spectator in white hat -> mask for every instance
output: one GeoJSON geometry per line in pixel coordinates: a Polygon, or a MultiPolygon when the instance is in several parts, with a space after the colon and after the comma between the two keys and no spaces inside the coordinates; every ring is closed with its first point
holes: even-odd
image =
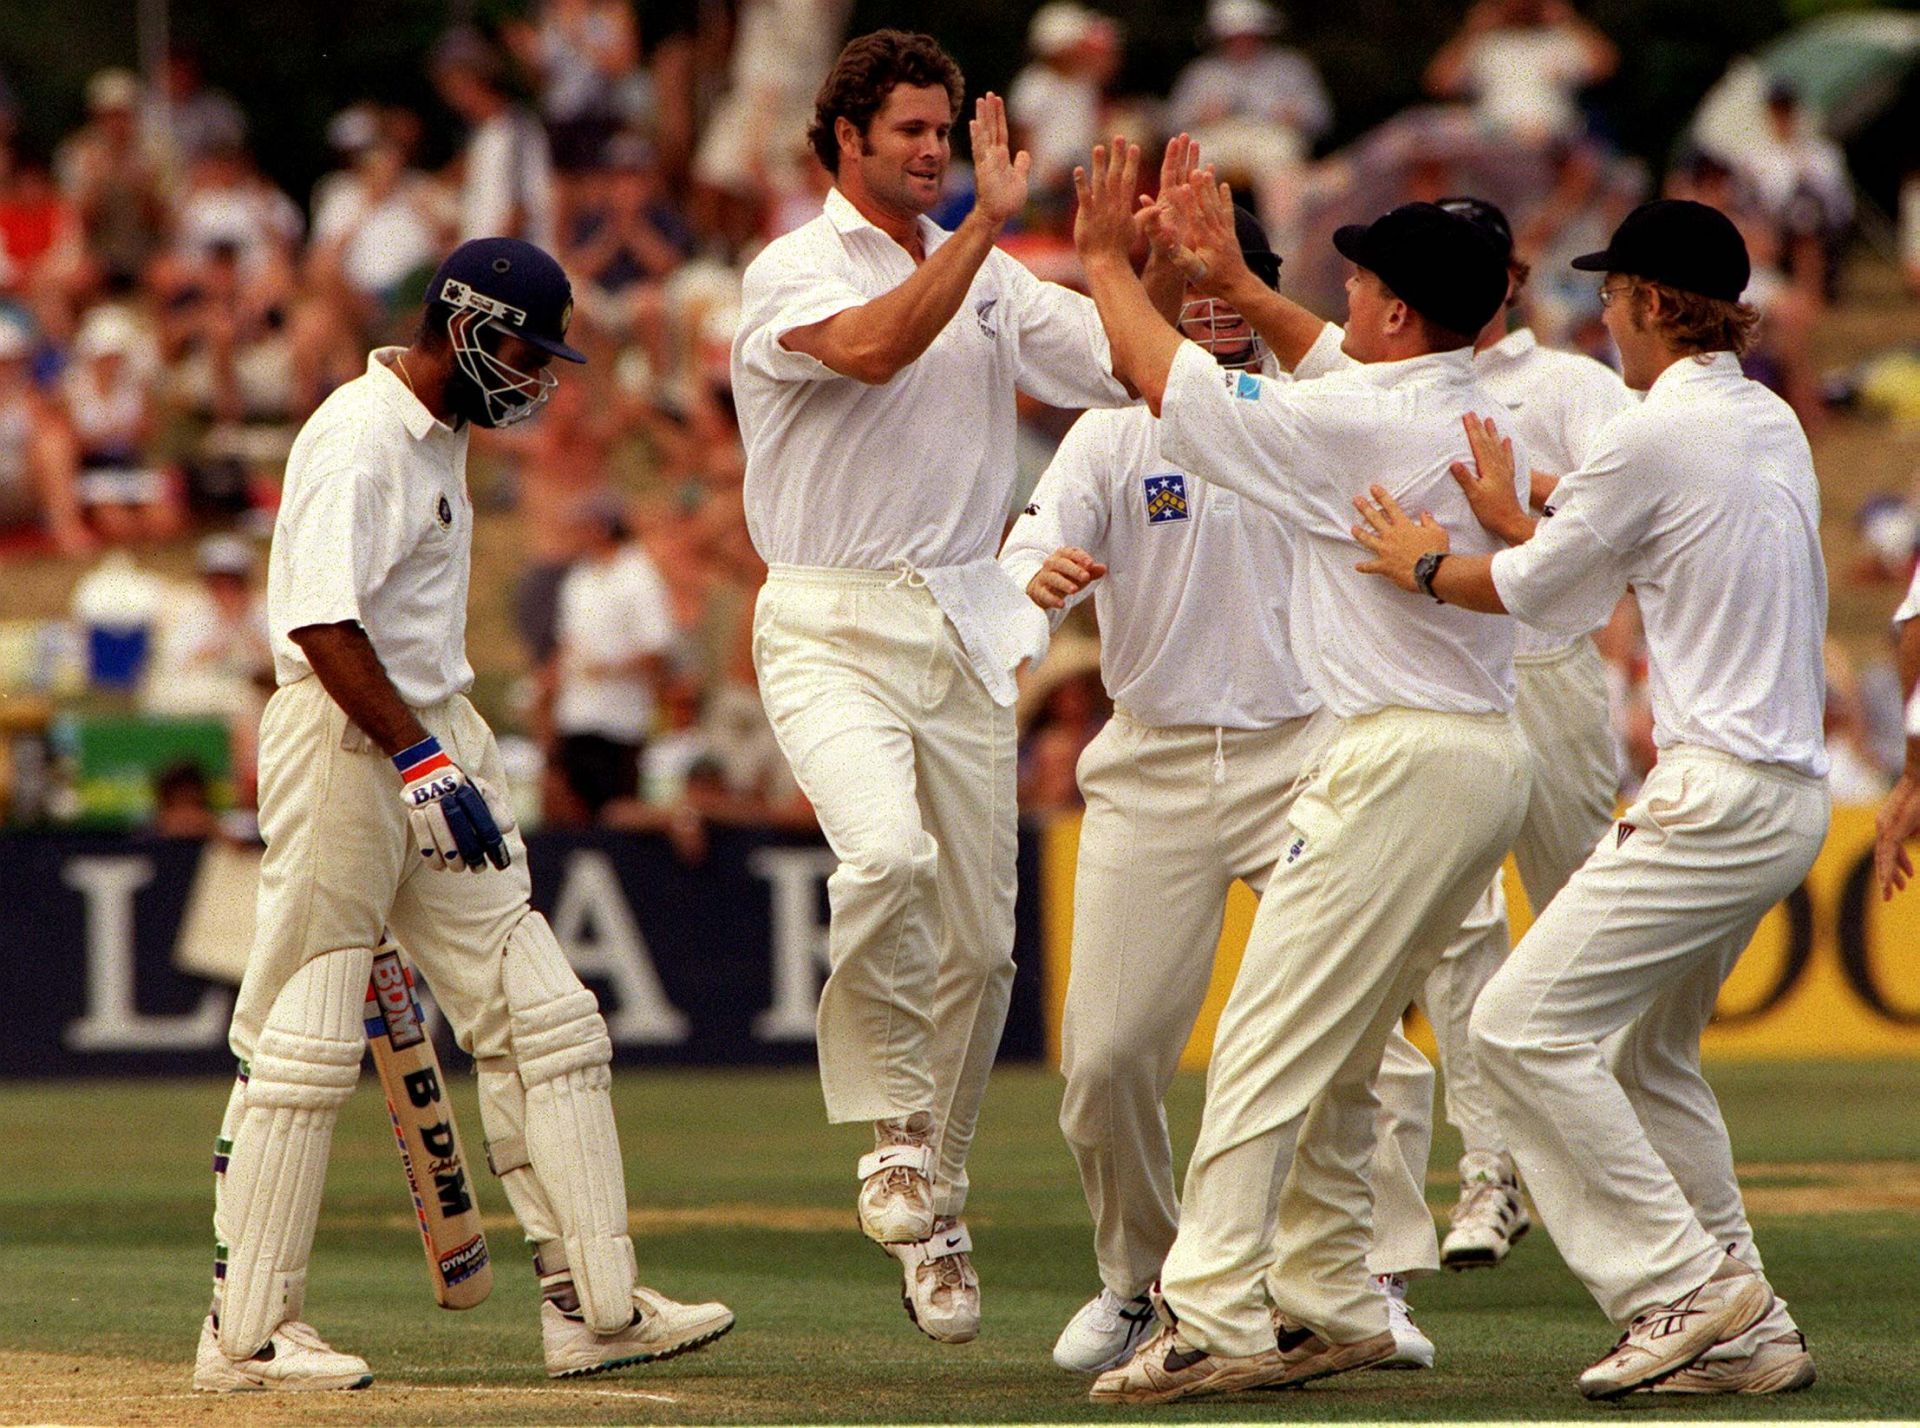
{"type": "Polygon", "coordinates": [[[182,517],[172,480],[147,458],[157,425],[155,396],[156,358],[154,341],[130,312],[116,306],[101,306],[88,313],[75,340],[72,363],[62,377],[61,394],[66,420],[78,452],[78,498],[96,531],[111,543],[164,540],[178,532],[182,517]]]}
{"type": "Polygon", "coordinates": [[[1030,193],[1041,206],[1064,202],[1071,191],[1072,170],[1106,134],[1102,121],[1105,89],[1117,71],[1121,53],[1121,34],[1115,21],[1072,0],[1050,0],[1034,13],[1028,29],[1028,47],[1034,59],[1014,78],[1007,97],[1007,114],[1013,130],[1013,147],[1031,153],[1030,193]]]}
{"type": "Polygon", "coordinates": [[[1180,72],[1170,99],[1170,123],[1195,137],[1206,160],[1257,182],[1302,161],[1332,123],[1331,103],[1321,77],[1311,60],[1299,51],[1274,42],[1284,26],[1284,15],[1266,0],[1210,0],[1205,23],[1209,49],[1180,72]]]}

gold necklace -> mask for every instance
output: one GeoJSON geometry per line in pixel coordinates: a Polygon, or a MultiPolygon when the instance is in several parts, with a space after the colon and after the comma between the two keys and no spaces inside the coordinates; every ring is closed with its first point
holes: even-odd
{"type": "Polygon", "coordinates": [[[418,394],[404,365],[404,357],[396,353],[395,365],[409,389],[410,394],[414,394],[418,401],[418,394]]]}

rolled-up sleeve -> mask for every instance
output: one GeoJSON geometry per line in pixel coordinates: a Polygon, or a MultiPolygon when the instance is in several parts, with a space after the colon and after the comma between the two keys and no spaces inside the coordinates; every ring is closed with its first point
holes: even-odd
{"type": "Polygon", "coordinates": [[[1531,540],[1493,555],[1491,567],[1492,580],[1508,612],[1528,625],[1555,635],[1577,636],[1591,631],[1605,623],[1630,581],[1622,559],[1605,545],[1582,515],[1563,511],[1538,525],[1531,540]]]}
{"type": "Polygon", "coordinates": [[[815,252],[802,257],[770,252],[747,269],[742,288],[742,319],[733,354],[736,367],[776,381],[809,381],[839,379],[844,375],[812,356],[783,346],[783,339],[794,330],[818,323],[869,301],[844,273],[834,271],[827,253],[815,252]]]}
{"type": "Polygon", "coordinates": [[[1093,300],[1058,284],[1041,281],[1010,257],[996,251],[992,260],[1003,266],[1007,295],[1016,312],[1018,346],[1015,384],[1020,391],[1048,405],[1070,409],[1123,407],[1135,400],[1113,374],[1110,345],[1093,300]]]}
{"type": "Polygon", "coordinates": [[[276,528],[275,544],[289,552],[287,594],[277,611],[280,636],[308,626],[354,622],[364,624],[363,603],[396,562],[397,552],[384,484],[374,473],[342,466],[290,482],[276,528]]]}

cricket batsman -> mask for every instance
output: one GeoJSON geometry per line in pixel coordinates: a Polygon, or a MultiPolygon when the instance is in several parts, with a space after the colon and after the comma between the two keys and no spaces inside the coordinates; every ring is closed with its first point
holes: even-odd
{"type": "Polygon", "coordinates": [[[734,1315],[721,1303],[681,1304],[637,1284],[619,1144],[609,1094],[612,1048],[605,1024],[541,915],[531,910],[524,845],[503,800],[504,771],[493,735],[465,697],[474,677],[463,647],[474,517],[464,472],[471,428],[499,428],[534,415],[556,386],[550,362],[586,360],[564,340],[572,308],[569,281],[551,256],[524,241],[491,237],[462,243],[432,276],[420,331],[411,346],[374,350],[365,373],[333,393],[304,426],[290,454],[269,563],[269,614],[278,688],[262,717],[259,815],[265,844],[254,942],[229,1037],[240,1066],[215,1148],[215,1293],[199,1339],[193,1387],[205,1391],[354,1389],[372,1382],[365,1360],[331,1348],[305,1320],[306,1273],[336,1117],[355,1086],[365,1046],[361,1014],[374,949],[388,928],[423,969],[462,1046],[476,1058],[488,1159],[535,1251],[546,1370],[555,1378],[593,1373],[697,1349],[730,1330],[734,1315]]]}

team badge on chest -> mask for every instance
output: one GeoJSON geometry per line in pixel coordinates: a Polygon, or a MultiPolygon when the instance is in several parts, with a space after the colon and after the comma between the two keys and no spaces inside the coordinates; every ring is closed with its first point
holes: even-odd
{"type": "Polygon", "coordinates": [[[436,509],[436,517],[443,529],[450,529],[453,522],[453,512],[450,502],[444,493],[439,497],[436,509]]]}
{"type": "Polygon", "coordinates": [[[1144,477],[1143,492],[1147,517],[1149,524],[1188,520],[1190,516],[1184,476],[1178,473],[1165,473],[1144,477]]]}

